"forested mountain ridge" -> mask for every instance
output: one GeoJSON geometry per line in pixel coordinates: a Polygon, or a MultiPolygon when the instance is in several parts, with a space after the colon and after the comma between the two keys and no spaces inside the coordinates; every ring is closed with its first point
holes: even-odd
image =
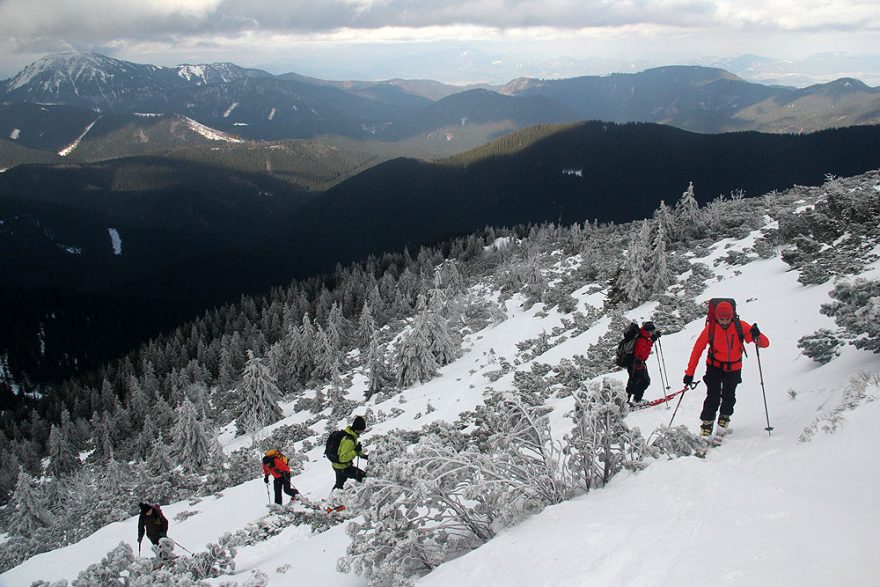
{"type": "MultiPolygon", "coordinates": [[[[374,258],[213,311],[97,372],[5,411],[0,483],[9,505],[0,511],[0,523],[12,533],[0,547],[3,581],[78,579],[86,585],[116,577],[159,579],[189,586],[208,579],[242,582],[256,577],[271,586],[349,571],[354,585],[393,585],[420,577],[507,534],[520,522],[552,506],[601,502],[634,484],[656,498],[658,474],[681,483],[682,471],[743,477],[743,454],[753,463],[780,453],[796,467],[817,462],[816,451],[795,449],[796,443],[834,432],[876,396],[880,330],[871,318],[878,300],[880,171],[752,198],[718,198],[700,207],[690,188],[646,217],[627,224],[540,224],[474,234],[408,253],[374,258]],[[662,329],[669,377],[677,378],[705,318],[704,299],[733,290],[744,318],[759,323],[774,344],[762,354],[775,432],[767,436],[754,358],[750,358],[737,410],[738,434],[704,462],[689,458],[701,444],[692,431],[702,394],[688,393],[676,428],[667,427],[668,411],[631,413],[613,355],[621,331],[630,319],[653,319],[662,329]],[[295,506],[266,509],[258,462],[265,448],[280,447],[291,457],[297,486],[316,501],[328,493],[333,474],[322,455],[324,437],[358,413],[370,421],[368,482],[335,495],[360,519],[295,506]],[[144,499],[160,502],[172,518],[171,536],[194,552],[160,568],[133,552],[136,504],[144,499]],[[859,381],[841,384],[841,374],[858,365],[872,370],[859,381]],[[841,388],[813,390],[807,380],[821,386],[836,379],[841,388]],[[431,564],[412,560],[413,547],[431,564]]],[[[688,523],[674,532],[693,534],[693,524],[712,521],[726,529],[766,519],[781,523],[753,500],[735,521],[717,518],[718,485],[699,480],[706,502],[690,504],[692,493],[670,506],[646,505],[673,518],[689,511],[688,523]]],[[[872,574],[857,551],[842,562],[818,548],[824,568],[859,579],[872,574]]],[[[776,487],[812,511],[827,511],[826,493],[797,492],[780,482],[776,487]]],[[[653,576],[703,569],[690,559],[668,556],[653,576]]],[[[873,527],[844,517],[844,539],[861,543],[873,527]]],[[[801,540],[774,540],[777,560],[804,549],[801,540]]],[[[795,572],[784,564],[757,569],[752,576],[777,579],[795,572]]],[[[617,509],[618,524],[670,526],[617,509]]],[[[840,472],[876,479],[876,461],[862,458],[862,467],[840,472]]],[[[851,494],[860,506],[871,502],[868,489],[851,494]]],[[[753,551],[728,550],[738,564],[753,551]]],[[[834,443],[821,452],[841,458],[834,443]]],[[[560,509],[546,510],[557,527],[560,509]]],[[[757,477],[748,487],[767,485],[757,477]]]]}
{"type": "Polygon", "coordinates": [[[146,332],[99,319],[100,305],[83,304],[83,295],[93,291],[123,315],[141,306],[154,335],[213,306],[303,277],[332,271],[336,265],[428,244],[481,229],[539,222],[627,221],[640,217],[693,182],[697,199],[705,203],[718,196],[739,193],[750,196],[796,185],[816,185],[829,173],[844,176],[876,168],[880,159],[880,127],[852,127],[799,136],[750,133],[703,135],[652,124],[619,125],[594,122],[526,130],[439,164],[401,158],[373,167],[321,194],[298,191],[287,178],[215,168],[208,164],[214,151],[203,151],[205,164],[143,157],[88,165],[14,168],[0,175],[2,294],[17,303],[1,306],[7,328],[0,329],[12,373],[39,381],[48,373],[59,376],[76,364],[80,370],[98,366],[107,359],[142,341],[146,332]],[[81,335],[61,341],[47,319],[59,304],[80,318],[66,328],[81,335]],[[92,348],[88,359],[69,344],[76,340],[112,341],[101,355],[92,348]],[[110,227],[123,239],[121,255],[113,254],[110,227]],[[94,210],[92,220],[79,222],[94,210]]]}

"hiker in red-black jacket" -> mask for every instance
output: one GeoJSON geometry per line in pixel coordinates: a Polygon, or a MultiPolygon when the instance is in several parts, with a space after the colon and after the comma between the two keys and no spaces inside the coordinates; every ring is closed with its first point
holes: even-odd
{"type": "Polygon", "coordinates": [[[627,370],[629,377],[626,390],[630,404],[638,404],[642,402],[644,393],[651,383],[647,367],[647,361],[652,349],[653,344],[660,335],[652,321],[647,321],[642,324],[633,347],[633,358],[627,370]]]}
{"type": "Polygon", "coordinates": [[[139,503],[140,513],[138,520],[138,535],[137,542],[140,544],[145,533],[153,545],[158,545],[160,539],[167,537],[168,526],[169,524],[167,519],[163,514],[158,506],[145,503],[139,503]]]}
{"type": "Polygon", "coordinates": [[[693,382],[693,376],[700,358],[709,343],[711,329],[713,329],[711,347],[707,356],[706,373],[703,379],[707,387],[707,394],[700,417],[701,421],[701,436],[707,437],[712,434],[716,413],[720,409],[718,420],[719,430],[726,431],[734,410],[736,386],[741,382],[742,357],[745,343],[756,342],[759,348],[769,347],[770,341],[758,328],[757,324],[752,325],[737,318],[740,328],[734,324],[734,308],[728,301],[721,301],[716,308],[714,321],[706,326],[695,342],[683,381],[686,386],[693,382]]]}
{"type": "Polygon", "coordinates": [[[291,503],[295,500],[298,490],[291,487],[291,470],[288,464],[288,458],[276,449],[270,449],[265,454],[262,460],[262,467],[264,475],[264,483],[268,484],[270,473],[274,479],[274,500],[276,504],[282,505],[282,491],[291,497],[291,503]]]}

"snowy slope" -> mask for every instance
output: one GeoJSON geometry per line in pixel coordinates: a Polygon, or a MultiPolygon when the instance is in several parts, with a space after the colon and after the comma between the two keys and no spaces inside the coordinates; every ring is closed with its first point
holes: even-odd
{"type": "MultiPolygon", "coordinates": [[[[607,487],[544,510],[463,557],[447,563],[415,583],[422,586],[553,585],[641,586],[738,585],[747,586],[878,585],[880,562],[872,554],[879,514],[880,458],[873,449],[880,439],[876,424],[880,417],[879,356],[845,346],[840,356],[822,367],[801,354],[795,343],[801,337],[834,322],[818,312],[833,284],[803,287],[785,262],[777,258],[732,267],[722,263],[698,302],[714,296],[736,297],[743,320],[759,324],[772,343],[760,353],[772,434],[768,436],[758,367],[753,348],[745,362],[731,436],[704,459],[691,457],[653,462],[644,472],[618,474],[607,487]],[[820,426],[852,390],[860,373],[869,380],[855,409],[843,411],[833,434],[820,426]],[[807,443],[799,440],[805,430],[818,421],[820,425],[807,443]]],[[[512,389],[512,372],[491,383],[485,373],[497,369],[496,356],[514,363],[517,342],[551,331],[563,318],[555,310],[539,317],[540,303],[524,312],[515,298],[507,304],[508,320],[468,337],[464,357],[442,369],[440,376],[381,404],[368,403],[374,411],[400,408],[403,414],[371,427],[363,441],[394,428],[419,428],[431,420],[449,420],[480,403],[485,388],[512,389]]],[[[256,569],[268,575],[268,586],[364,586],[367,578],[335,572],[335,560],[344,555],[348,540],[344,524],[312,536],[304,526],[292,526],[271,539],[238,550],[235,575],[211,580],[213,586],[233,580],[243,585],[256,569]]],[[[171,521],[170,537],[194,552],[226,532],[238,530],[265,513],[267,497],[261,478],[225,490],[222,497],[162,506],[171,521]],[[197,512],[181,522],[173,518],[182,511],[197,512]]],[[[0,576],[0,586],[28,585],[35,580],[72,579],[122,540],[136,549],[136,518],[108,526],[76,544],[37,556],[0,576]]],[[[678,389],[690,350],[703,325],[697,319],[680,332],[661,338],[671,388],[678,389]]],[[[316,447],[293,484],[314,500],[326,497],[334,480],[329,466],[316,447]]],[[[534,360],[551,364],[580,353],[604,334],[610,321],[602,319],[588,331],[553,348],[534,360]]],[[[647,436],[658,426],[669,422],[674,404],[629,414],[627,422],[647,436]]],[[[685,393],[675,421],[696,431],[705,387],[685,393]]],[[[571,427],[563,414],[572,407],[571,399],[554,400],[554,432],[560,436],[571,427]]],[[[742,240],[718,242],[704,264],[752,243],[755,233],[742,240]]],[[[652,384],[645,398],[662,395],[657,359],[650,357],[652,384]]],[[[602,297],[583,288],[574,294],[580,304],[601,305],[602,297]]],[[[635,319],[648,319],[655,303],[648,303],[628,313],[635,319]]],[[[356,377],[348,398],[362,399],[362,378],[356,377]]],[[[304,421],[286,405],[287,419],[279,424],[304,421]]],[[[864,276],[880,278],[880,264],[874,262],[864,276]]],[[[227,438],[227,451],[247,441],[227,438]]]]}

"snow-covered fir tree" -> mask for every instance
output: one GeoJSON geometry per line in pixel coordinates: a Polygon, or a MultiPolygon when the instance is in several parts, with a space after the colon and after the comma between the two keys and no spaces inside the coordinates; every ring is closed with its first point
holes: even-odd
{"type": "Polygon", "coordinates": [[[47,473],[54,476],[59,477],[75,472],[81,465],[74,446],[71,439],[65,431],[65,426],[60,426],[52,425],[49,438],[49,464],[47,468],[47,473]]]}
{"type": "Polygon", "coordinates": [[[238,434],[251,433],[279,420],[284,415],[278,403],[280,392],[268,367],[261,358],[254,355],[253,351],[248,350],[248,360],[243,370],[238,391],[241,399],[236,412],[238,434]]]}
{"type": "Polygon", "coordinates": [[[399,386],[407,387],[417,382],[424,382],[430,380],[436,373],[439,367],[431,347],[431,341],[429,337],[427,304],[423,295],[420,294],[417,300],[417,306],[419,310],[412,323],[409,330],[400,341],[396,361],[397,382],[399,386]]]}
{"type": "Polygon", "coordinates": [[[705,227],[705,219],[694,194],[694,185],[691,181],[687,189],[676,204],[674,211],[675,225],[675,234],[680,238],[684,240],[699,238],[704,235],[705,227]]]}
{"type": "Polygon", "coordinates": [[[652,279],[647,270],[650,256],[650,248],[651,234],[649,222],[646,220],[641,223],[639,231],[634,233],[630,241],[627,253],[623,275],[625,279],[625,290],[627,298],[632,304],[636,305],[646,300],[650,292],[650,284],[652,279]]]}
{"type": "Polygon", "coordinates": [[[49,510],[39,491],[34,485],[33,477],[20,470],[17,483],[8,507],[10,511],[8,530],[15,535],[29,537],[34,535],[37,530],[49,526],[49,510]]]}
{"type": "Polygon", "coordinates": [[[217,465],[212,461],[213,445],[216,441],[214,432],[209,423],[197,413],[195,406],[187,396],[177,410],[177,421],[173,431],[172,457],[181,464],[185,471],[198,474],[204,474],[210,468],[217,465]]]}

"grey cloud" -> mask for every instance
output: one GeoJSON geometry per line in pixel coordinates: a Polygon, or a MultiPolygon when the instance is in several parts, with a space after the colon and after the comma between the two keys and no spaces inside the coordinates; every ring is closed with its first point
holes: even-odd
{"type": "Polygon", "coordinates": [[[260,4],[259,14],[253,11],[253,4],[232,0],[225,0],[215,12],[228,18],[228,23],[249,18],[258,21],[261,28],[277,30],[328,31],[344,27],[368,29],[390,26],[415,28],[466,24],[504,29],[510,28],[535,27],[578,28],[596,26],[609,26],[644,23],[682,24],[689,18],[698,18],[701,22],[715,12],[714,3],[706,0],[686,0],[618,1],[609,3],[601,0],[542,2],[515,0],[428,1],[406,0],[390,0],[383,2],[354,2],[342,0],[324,0],[317,2],[270,0],[260,4]]]}

